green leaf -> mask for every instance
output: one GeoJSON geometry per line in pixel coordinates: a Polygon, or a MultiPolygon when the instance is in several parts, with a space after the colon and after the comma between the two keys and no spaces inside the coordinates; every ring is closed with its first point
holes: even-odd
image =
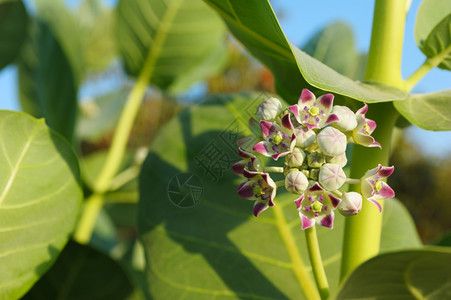
{"type": "Polygon", "coordinates": [[[1,40],[0,49],[0,70],[13,61],[19,52],[22,45],[26,37],[28,23],[29,19],[24,5],[22,1],[12,0],[7,0],[5,1],[0,1],[0,42],[1,40]]]}
{"type": "Polygon", "coordinates": [[[0,111],[0,169],[0,192],[0,294],[3,299],[16,299],[21,297],[45,272],[53,263],[66,243],[69,236],[73,230],[80,210],[82,195],[77,158],[69,145],[62,137],[51,130],[44,124],[44,120],[37,120],[21,112],[0,111]]]}
{"type": "Polygon", "coordinates": [[[451,2],[447,0],[423,0],[418,10],[416,18],[414,33],[416,42],[419,48],[422,49],[427,38],[436,26],[440,22],[449,14],[451,13],[451,2]]]}
{"type": "Polygon", "coordinates": [[[359,79],[363,78],[355,78],[360,60],[355,48],[354,38],[352,30],[350,26],[343,22],[334,22],[327,26],[311,38],[303,48],[303,51],[312,57],[320,61],[331,68],[340,73],[351,78],[359,79]]]}
{"type": "Polygon", "coordinates": [[[413,220],[407,208],[396,198],[385,200],[383,211],[383,219],[381,241],[381,252],[393,251],[403,249],[416,248],[422,246],[422,243],[413,220]]]}
{"type": "Polygon", "coordinates": [[[276,88],[278,92],[288,103],[295,103],[299,97],[302,88],[309,88],[309,85],[324,90],[339,94],[368,103],[401,100],[405,99],[407,95],[396,88],[354,81],[338,73],[289,43],[284,34],[268,1],[252,0],[245,1],[233,0],[226,1],[216,0],[205,0],[219,13],[235,36],[247,49],[253,55],[261,61],[273,72],[276,82],[276,88]]]}
{"type": "Polygon", "coordinates": [[[384,254],[370,260],[357,268],[345,281],[339,292],[335,299],[427,299],[434,300],[449,299],[451,296],[451,250],[448,248],[443,248],[435,247],[422,250],[415,250],[384,254]]]}
{"type": "Polygon", "coordinates": [[[173,0],[169,1],[157,0],[120,0],[117,9],[117,23],[116,30],[118,47],[124,61],[126,70],[134,76],[138,76],[143,68],[149,68],[153,74],[151,82],[162,89],[176,92],[183,88],[216,72],[223,64],[222,58],[225,54],[225,29],[219,18],[201,1],[173,0]]]}
{"type": "Polygon", "coordinates": [[[83,53],[84,68],[89,71],[98,72],[103,71],[111,62],[117,54],[116,43],[113,30],[114,24],[114,11],[104,6],[103,3],[98,0],[84,0],[81,4],[78,13],[78,21],[80,29],[80,35],[83,53]]]}
{"type": "Polygon", "coordinates": [[[444,131],[451,130],[451,108],[449,104],[451,103],[451,90],[446,90],[437,92],[425,94],[416,94],[410,95],[406,101],[396,102],[394,104],[397,110],[411,123],[419,127],[427,130],[444,131]]]}
{"type": "MultiPolygon", "coordinates": [[[[231,95],[215,97],[198,106],[193,106],[183,111],[163,127],[153,142],[149,155],[143,165],[140,177],[140,200],[138,210],[138,225],[148,261],[147,270],[147,280],[154,299],[165,297],[175,299],[181,296],[194,299],[209,299],[214,295],[218,297],[270,299],[307,299],[294,272],[299,267],[295,262],[299,257],[305,264],[310,282],[314,285],[310,270],[305,238],[300,226],[298,213],[293,202],[294,196],[279,190],[276,199],[276,207],[270,208],[257,218],[252,215],[252,202],[239,197],[235,191],[241,179],[231,171],[231,165],[238,160],[236,141],[240,136],[250,134],[247,124],[248,117],[255,113],[256,106],[264,99],[264,95],[231,95]],[[181,186],[191,175],[195,175],[178,195],[177,178],[181,186]],[[183,201],[177,207],[171,200],[176,203],[183,201]],[[289,244],[292,239],[295,246],[289,244]]],[[[383,245],[388,250],[419,246],[412,219],[395,199],[386,201],[384,218],[383,245]]],[[[337,214],[333,230],[318,228],[321,251],[332,290],[338,285],[344,218],[337,214]]],[[[304,285],[309,283],[304,280],[300,280],[304,285]]]]}
{"type": "Polygon", "coordinates": [[[437,66],[442,69],[451,70],[451,13],[446,17],[435,27],[427,38],[422,48],[421,49],[426,56],[431,59],[436,59],[440,64],[437,66]]]}
{"type": "Polygon", "coordinates": [[[104,254],[88,246],[81,245],[71,241],[66,247],[54,265],[37,283],[27,294],[23,299],[25,300],[67,299],[130,299],[133,289],[129,279],[124,271],[118,263],[104,254]]]}
{"type": "Polygon", "coordinates": [[[32,28],[30,34],[30,39],[23,48],[18,64],[19,72],[19,94],[21,105],[23,110],[37,117],[45,117],[47,123],[50,127],[63,135],[70,141],[72,140],[75,124],[77,109],[77,82],[70,63],[58,40],[57,40],[47,24],[39,21],[32,28]]]}
{"type": "Polygon", "coordinates": [[[35,0],[38,14],[38,20],[46,24],[47,29],[56,41],[64,54],[72,72],[73,79],[77,87],[82,82],[84,70],[83,48],[80,36],[80,29],[73,15],[71,14],[62,0],[35,0]]]}

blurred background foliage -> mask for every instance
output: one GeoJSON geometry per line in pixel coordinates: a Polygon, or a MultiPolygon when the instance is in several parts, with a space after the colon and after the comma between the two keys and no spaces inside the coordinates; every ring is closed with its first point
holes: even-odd
{"type": "MultiPolygon", "coordinates": [[[[139,25],[130,25],[124,16],[133,13],[120,8],[128,1],[120,1],[117,9],[106,6],[99,0],[85,0],[73,10],[69,10],[61,0],[36,0],[27,15],[21,1],[3,1],[0,5],[0,21],[21,17],[23,26],[17,28],[1,27],[10,30],[2,36],[16,35],[11,47],[20,50],[15,57],[3,57],[0,45],[0,69],[12,62],[19,67],[19,91],[22,110],[38,117],[44,116],[50,126],[72,141],[80,157],[86,195],[90,195],[93,181],[103,162],[122,108],[133,84],[137,66],[142,64],[142,52],[153,45],[150,37],[134,35],[130,32],[139,25]],[[117,29],[117,22],[126,28],[125,32],[117,29]],[[134,40],[126,40],[130,35],[134,40]]],[[[127,155],[107,197],[107,202],[100,215],[90,244],[99,251],[72,244],[64,252],[79,253],[88,260],[104,253],[115,260],[104,259],[99,264],[119,263],[128,275],[135,291],[129,297],[150,298],[145,287],[144,270],[145,261],[142,247],[137,239],[136,208],[138,199],[137,177],[148,148],[159,129],[183,108],[198,103],[210,94],[256,91],[275,94],[274,78],[268,69],[246,53],[243,49],[225,30],[212,15],[212,22],[217,29],[207,56],[202,53],[194,63],[184,62],[186,69],[181,68],[184,53],[177,49],[177,45],[159,50],[165,55],[179,55],[177,66],[172,66],[170,72],[161,71],[155,83],[147,91],[129,141],[127,155]]],[[[451,227],[451,184],[451,157],[438,158],[425,156],[400,131],[390,160],[397,168],[390,180],[397,196],[407,207],[412,215],[424,244],[437,242],[451,227]]],[[[367,54],[357,52],[351,27],[342,22],[332,24],[311,37],[302,49],[339,72],[355,79],[362,79],[367,54]]],[[[41,291],[50,285],[57,289],[62,264],[69,268],[72,261],[63,254],[48,274],[27,294],[26,299],[44,299],[41,291]]],[[[354,110],[360,107],[361,103],[339,96],[335,102],[349,104],[354,110]]],[[[87,264],[77,278],[92,271],[87,264]]],[[[136,1],[142,5],[153,5],[159,1],[136,1]]],[[[124,288],[127,292],[130,288],[128,282],[124,288]]],[[[149,17],[141,14],[137,19],[149,17]]],[[[144,15],[147,10],[143,9],[139,12],[144,15]]],[[[402,127],[410,126],[405,121],[402,127]]],[[[103,268],[106,273],[110,268],[103,268]]]]}

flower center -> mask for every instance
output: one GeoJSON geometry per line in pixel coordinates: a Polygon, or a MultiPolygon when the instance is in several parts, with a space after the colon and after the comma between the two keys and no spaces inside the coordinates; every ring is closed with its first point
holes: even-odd
{"type": "Polygon", "coordinates": [[[311,205],[313,212],[321,212],[323,205],[323,204],[318,201],[316,201],[311,205]]]}
{"type": "Polygon", "coordinates": [[[366,134],[370,134],[371,127],[370,129],[370,127],[366,122],[363,127],[364,133],[366,134]]]}
{"type": "Polygon", "coordinates": [[[277,132],[277,133],[274,137],[273,142],[274,140],[274,144],[278,145],[279,144],[282,142],[283,138],[283,136],[281,132],[277,132]]]}
{"type": "Polygon", "coordinates": [[[309,111],[308,111],[311,116],[315,116],[319,114],[319,110],[318,107],[313,106],[311,107],[310,107],[309,111]]]}
{"type": "Polygon", "coordinates": [[[377,194],[382,188],[382,182],[380,181],[376,181],[374,185],[374,187],[376,191],[377,194]]]}

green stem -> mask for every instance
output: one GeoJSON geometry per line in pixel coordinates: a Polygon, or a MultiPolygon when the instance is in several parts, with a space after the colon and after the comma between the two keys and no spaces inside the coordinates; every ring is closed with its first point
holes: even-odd
{"type": "Polygon", "coordinates": [[[264,167],[263,171],[266,172],[282,173],[284,172],[284,168],[282,167],[278,167],[272,166],[274,167],[264,167]]]}
{"type": "Polygon", "coordinates": [[[305,233],[308,249],[310,259],[315,280],[321,299],[327,299],[330,293],[329,291],[329,287],[321,256],[319,245],[317,238],[316,229],[315,225],[311,227],[306,229],[305,233]]]}
{"type": "MultiPolygon", "coordinates": [[[[376,0],[371,43],[365,80],[378,82],[404,89],[404,82],[401,77],[401,60],[406,11],[406,0],[376,0]]],[[[368,201],[363,201],[362,210],[358,215],[346,219],[342,254],[341,275],[341,280],[362,263],[379,253],[382,222],[382,215],[376,207],[368,201]]],[[[356,145],[353,151],[351,169],[351,177],[360,178],[366,171],[375,167],[379,164],[388,165],[392,133],[398,114],[391,102],[369,105],[368,118],[376,121],[377,127],[372,136],[381,144],[382,150],[375,148],[366,148],[356,145]]],[[[361,186],[357,185],[351,188],[357,192],[361,186]]]]}
{"type": "Polygon", "coordinates": [[[406,87],[405,86],[406,91],[411,91],[416,84],[432,69],[439,65],[447,56],[451,51],[451,45],[450,45],[443,51],[436,56],[432,58],[428,58],[413,74],[406,79],[405,83],[406,87]]]}
{"type": "Polygon", "coordinates": [[[285,185],[285,180],[278,180],[280,181],[276,181],[275,183],[277,187],[284,187],[285,185]]]}
{"type": "Polygon", "coordinates": [[[347,178],[345,182],[345,183],[354,185],[358,185],[360,184],[360,180],[358,179],[347,178]]]}
{"type": "MultiPolygon", "coordinates": [[[[131,130],[147,87],[153,75],[156,61],[159,56],[166,38],[170,25],[178,10],[176,8],[183,2],[179,0],[171,2],[171,9],[168,8],[166,13],[162,16],[161,21],[153,39],[153,43],[148,52],[142,68],[123,109],[105,162],[93,186],[94,194],[103,195],[111,186],[111,182],[118,171],[124,155],[131,130]]],[[[90,202],[97,197],[91,197],[87,199],[84,209],[77,228],[73,237],[81,237],[80,242],[88,242],[92,234],[97,216],[103,204],[104,198],[102,195],[96,202],[100,200],[100,204],[96,203],[91,204],[90,202]]]]}

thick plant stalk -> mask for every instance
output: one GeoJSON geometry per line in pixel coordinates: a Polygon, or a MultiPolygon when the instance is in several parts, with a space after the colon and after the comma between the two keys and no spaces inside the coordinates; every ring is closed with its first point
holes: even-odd
{"type": "MultiPolygon", "coordinates": [[[[404,89],[404,82],[401,77],[401,61],[406,11],[406,0],[376,0],[370,49],[365,79],[369,81],[378,82],[404,89]]],[[[364,201],[362,211],[357,215],[346,219],[342,256],[341,279],[352,272],[356,267],[370,258],[378,254],[380,243],[382,220],[382,215],[376,207],[368,201],[364,201]]],[[[360,178],[366,171],[375,167],[379,164],[388,165],[392,133],[398,114],[391,102],[370,105],[368,112],[368,117],[376,121],[377,127],[372,136],[382,145],[382,150],[375,148],[364,148],[356,145],[353,152],[351,168],[351,178],[360,178]]],[[[355,189],[359,189],[358,185],[355,189]]]]}
{"type": "Polygon", "coordinates": [[[315,224],[314,226],[306,229],[305,232],[309,255],[315,280],[321,299],[328,299],[330,294],[328,281],[326,275],[323,264],[321,256],[320,249],[317,237],[315,224]]]}

